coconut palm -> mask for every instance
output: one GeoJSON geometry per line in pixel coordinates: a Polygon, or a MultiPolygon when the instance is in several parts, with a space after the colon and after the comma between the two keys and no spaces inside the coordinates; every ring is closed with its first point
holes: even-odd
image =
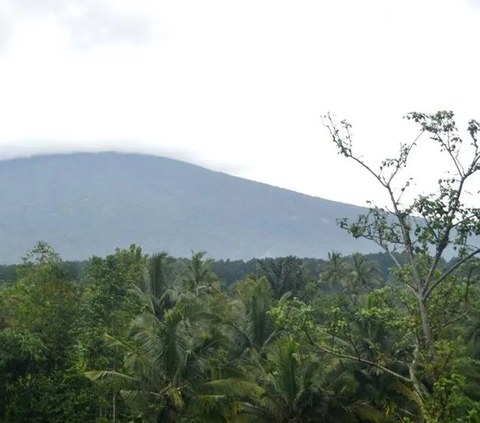
{"type": "Polygon", "coordinates": [[[328,260],[324,269],[320,273],[320,283],[326,284],[331,291],[336,287],[341,286],[347,273],[348,264],[343,256],[339,253],[331,252],[333,253],[328,253],[328,260]]]}
{"type": "Polygon", "coordinates": [[[346,273],[344,276],[342,283],[347,292],[354,295],[358,295],[380,284],[381,282],[381,275],[377,266],[372,262],[366,259],[363,255],[357,253],[352,255],[352,261],[346,267],[346,273]]]}
{"type": "Polygon", "coordinates": [[[211,287],[214,282],[216,282],[216,278],[211,268],[214,260],[210,258],[205,258],[206,252],[193,252],[191,258],[188,262],[181,278],[185,285],[186,289],[198,291],[211,287]]]}
{"type": "Polygon", "coordinates": [[[297,297],[303,290],[307,281],[306,272],[302,262],[299,258],[292,256],[287,257],[277,258],[270,258],[258,261],[258,264],[263,274],[269,282],[276,298],[278,299],[288,292],[290,292],[297,297]]]}
{"type": "Polygon", "coordinates": [[[259,351],[273,339],[275,335],[275,329],[273,320],[270,315],[269,312],[274,302],[274,295],[267,279],[264,276],[257,281],[252,279],[247,279],[235,285],[236,300],[230,300],[229,305],[230,314],[222,321],[231,329],[230,332],[235,348],[234,354],[240,355],[253,348],[259,351]]]}
{"type": "Polygon", "coordinates": [[[148,290],[154,297],[159,298],[163,295],[168,288],[172,286],[171,264],[173,260],[167,253],[163,252],[152,255],[149,259],[148,266],[148,271],[147,286],[148,290]]]}
{"type": "Polygon", "coordinates": [[[148,263],[141,283],[132,286],[132,290],[136,293],[144,307],[152,313],[156,315],[158,319],[161,319],[166,310],[173,308],[181,296],[178,286],[174,281],[171,266],[174,260],[166,253],[158,253],[153,255],[148,259],[148,263]]]}
{"type": "Polygon", "coordinates": [[[128,342],[123,343],[110,337],[111,345],[117,347],[125,352],[125,372],[99,371],[87,373],[91,379],[107,378],[117,384],[125,401],[142,416],[142,421],[177,422],[182,413],[188,408],[190,400],[195,396],[195,389],[210,378],[212,370],[209,364],[215,359],[221,346],[227,347],[228,342],[223,333],[210,323],[208,313],[203,302],[182,298],[159,319],[154,309],[148,310],[139,316],[133,321],[128,342]]]}
{"type": "MultiPolygon", "coordinates": [[[[241,365],[244,371],[244,378],[233,378],[213,381],[203,385],[203,390],[209,393],[204,397],[207,404],[213,396],[217,402],[222,401],[226,403],[228,398],[237,411],[235,418],[231,417],[230,422],[261,423],[312,423],[381,421],[382,414],[366,403],[356,400],[355,395],[356,382],[349,374],[343,374],[337,370],[337,362],[327,357],[306,353],[294,339],[283,338],[270,345],[266,357],[262,356],[258,351],[252,350],[241,365]]],[[[199,396],[197,400],[200,407],[204,406],[203,397],[199,396]]]]}

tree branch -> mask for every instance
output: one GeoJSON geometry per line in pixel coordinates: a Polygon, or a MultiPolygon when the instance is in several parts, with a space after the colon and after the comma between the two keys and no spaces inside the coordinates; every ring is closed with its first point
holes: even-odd
{"type": "Polygon", "coordinates": [[[437,286],[450,275],[458,268],[467,261],[472,258],[476,255],[480,253],[480,248],[478,248],[472,252],[453,266],[434,282],[430,287],[426,286],[425,288],[422,296],[424,300],[426,300],[437,286]]]}
{"type": "Polygon", "coordinates": [[[304,330],[305,335],[306,334],[307,338],[311,345],[319,349],[323,352],[329,354],[333,355],[339,358],[342,358],[354,361],[375,367],[407,383],[411,383],[412,381],[411,379],[404,376],[384,366],[374,362],[362,358],[336,352],[330,349],[321,346],[314,342],[307,330],[304,330]]]}
{"type": "Polygon", "coordinates": [[[412,381],[411,379],[400,374],[384,366],[369,360],[364,359],[360,357],[353,356],[346,354],[336,352],[322,346],[316,345],[319,350],[325,353],[333,355],[339,358],[342,358],[368,365],[379,369],[386,373],[391,375],[402,381],[407,383],[411,383],[412,381]]]}

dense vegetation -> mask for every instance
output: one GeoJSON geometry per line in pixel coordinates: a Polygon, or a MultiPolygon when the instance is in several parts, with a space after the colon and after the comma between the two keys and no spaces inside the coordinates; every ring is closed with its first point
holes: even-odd
{"type": "Polygon", "coordinates": [[[402,195],[411,183],[407,178],[397,191],[394,187],[418,141],[402,146],[398,158],[383,161],[378,172],[353,152],[349,123],[336,124],[328,115],[324,120],[340,153],[366,169],[390,195],[390,209],[374,207],[355,221],[340,220],[340,225],[353,236],[375,242],[386,254],[368,258],[357,253],[347,258],[332,252],[324,262],[290,256],[246,262],[214,262],[201,253],[194,253],[190,259],[175,259],[164,253],[148,256],[136,245],[81,263],[64,263],[47,243],[38,243],[18,266],[5,268],[0,295],[0,422],[312,422],[480,422],[480,262],[480,247],[472,244],[480,233],[480,210],[464,203],[463,197],[473,176],[480,174],[480,148],[476,139],[480,124],[469,121],[470,144],[463,143],[457,132],[452,112],[441,112],[434,115],[414,114],[409,115],[451,161],[454,171],[438,181],[438,192],[419,196],[405,206],[402,195]],[[444,257],[447,248],[455,249],[456,257],[448,262],[444,257]]]}
{"type": "MultiPolygon", "coordinates": [[[[18,266],[9,269],[16,278],[1,285],[0,338],[0,422],[166,421],[255,421],[333,421],[390,421],[419,413],[414,398],[396,378],[358,360],[343,360],[337,356],[355,348],[362,359],[390,363],[398,360],[408,347],[406,321],[414,328],[415,323],[401,285],[395,282],[386,283],[377,263],[393,264],[387,255],[374,256],[376,262],[359,255],[348,257],[333,253],[328,261],[306,260],[290,257],[252,261],[213,262],[198,252],[189,259],[175,259],[165,254],[147,256],[136,246],[82,263],[63,263],[48,245],[40,242],[18,266]],[[238,274],[238,281],[228,284],[219,279],[213,268],[226,275],[238,274]],[[333,346],[335,352],[325,353],[323,345],[333,346]]],[[[452,324],[452,334],[469,333],[470,343],[456,345],[450,366],[459,366],[458,371],[444,382],[452,383],[452,397],[446,398],[446,412],[463,414],[475,411],[477,380],[475,359],[480,352],[476,339],[480,307],[471,304],[471,318],[452,324]]],[[[438,313],[456,314],[462,302],[462,284],[448,310],[439,309],[438,313]]],[[[478,295],[477,288],[470,286],[469,303],[478,295]]]]}

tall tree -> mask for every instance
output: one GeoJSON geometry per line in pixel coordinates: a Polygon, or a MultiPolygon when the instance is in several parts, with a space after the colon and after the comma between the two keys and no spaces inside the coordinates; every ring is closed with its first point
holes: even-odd
{"type": "Polygon", "coordinates": [[[223,321],[229,327],[234,330],[231,336],[234,341],[236,353],[241,354],[253,349],[260,350],[270,342],[274,338],[275,332],[274,322],[270,314],[270,310],[274,302],[274,295],[267,279],[263,277],[258,280],[251,279],[249,278],[233,285],[234,298],[230,299],[229,306],[230,311],[227,316],[223,321]]]}
{"type": "Polygon", "coordinates": [[[258,261],[259,266],[262,273],[268,280],[275,295],[278,299],[288,292],[290,292],[295,296],[300,296],[307,282],[307,276],[306,269],[304,268],[302,260],[294,256],[286,256],[288,257],[269,258],[258,261]]]}
{"type": "MultiPolygon", "coordinates": [[[[412,326],[413,340],[411,354],[402,371],[396,372],[378,363],[374,364],[393,375],[412,389],[425,421],[435,421],[439,407],[432,405],[438,397],[436,389],[450,380],[448,372],[452,370],[452,360],[445,362],[445,350],[455,349],[454,341],[447,338],[442,327],[435,325],[437,309],[434,305],[444,286],[452,286],[465,291],[464,298],[468,298],[468,288],[472,279],[463,279],[461,271],[480,251],[474,237],[480,235],[480,210],[465,203],[469,185],[480,172],[480,148],[477,137],[480,125],[475,119],[468,122],[467,129],[469,141],[465,142],[460,135],[452,112],[441,111],[435,114],[411,113],[405,117],[419,126],[419,135],[412,142],[401,145],[398,156],[381,162],[378,169],[368,163],[354,148],[351,124],[345,121],[337,124],[330,115],[324,116],[324,123],[339,153],[364,169],[385,191],[389,200],[389,208],[371,205],[368,213],[360,216],[356,222],[351,223],[344,218],[339,223],[355,238],[365,238],[374,242],[390,256],[396,267],[395,275],[404,285],[406,292],[417,304],[411,311],[418,316],[418,326],[412,326]],[[439,153],[451,164],[447,176],[439,175],[437,190],[427,195],[419,195],[412,201],[405,204],[404,195],[411,185],[411,179],[402,182],[402,174],[423,135],[427,135],[435,144],[439,153]],[[445,267],[441,261],[450,246],[458,252],[458,259],[455,263],[445,267]],[[401,263],[395,254],[399,250],[405,259],[401,263]]],[[[450,310],[449,320],[461,317],[465,307],[450,310]]]]}
{"type": "Polygon", "coordinates": [[[340,253],[333,252],[328,254],[328,260],[325,265],[323,269],[320,273],[320,282],[325,284],[331,289],[342,285],[346,276],[347,272],[348,264],[346,260],[340,253]]]}
{"type": "MultiPolygon", "coordinates": [[[[84,371],[101,368],[107,368],[120,372],[124,367],[123,353],[119,352],[118,348],[110,348],[105,335],[113,336],[122,341],[126,339],[127,332],[130,321],[140,312],[141,303],[138,297],[134,292],[134,287],[144,284],[144,280],[147,272],[147,261],[140,248],[133,245],[128,249],[117,249],[115,253],[109,255],[105,258],[92,257],[83,274],[83,295],[81,307],[81,321],[78,327],[79,351],[78,367],[84,371]]],[[[115,389],[110,383],[104,383],[101,390],[99,406],[96,412],[98,416],[109,415],[114,422],[122,418],[120,407],[115,389]]]]}
{"type": "Polygon", "coordinates": [[[70,281],[64,265],[60,258],[48,244],[38,243],[26,256],[18,270],[19,276],[15,282],[7,286],[0,294],[0,320],[4,322],[0,334],[0,391],[2,398],[0,402],[0,422],[38,422],[49,421],[55,423],[67,421],[77,422],[91,420],[94,416],[89,407],[96,403],[94,386],[76,368],[77,327],[79,319],[79,303],[78,286],[70,281]]]}
{"type": "Polygon", "coordinates": [[[378,286],[381,282],[381,277],[377,266],[372,262],[366,259],[363,255],[357,253],[352,256],[351,263],[348,264],[347,270],[347,274],[344,280],[344,286],[348,293],[355,295],[358,295],[365,292],[375,286],[378,286]]]}
{"type": "Polygon", "coordinates": [[[193,252],[190,260],[187,261],[185,270],[184,271],[182,277],[183,282],[188,290],[200,292],[199,291],[211,288],[216,281],[216,277],[211,268],[214,260],[210,258],[205,258],[207,252],[193,252]]]}
{"type": "MultiPolygon", "coordinates": [[[[169,297],[172,302],[167,307],[161,300],[166,296],[156,297],[162,292],[148,287],[139,295],[143,300],[143,310],[131,322],[128,337],[123,341],[117,336],[110,336],[110,346],[122,352],[126,363],[122,370],[108,369],[86,373],[91,379],[108,381],[119,388],[124,399],[141,417],[142,421],[177,423],[193,412],[190,406],[200,386],[216,374],[216,367],[221,360],[221,347],[229,341],[217,325],[218,321],[211,313],[208,295],[197,296],[192,282],[196,279],[187,279],[188,284],[180,283],[178,295],[169,297]]],[[[199,289],[209,279],[197,278],[199,289]]],[[[206,275],[205,267],[199,265],[200,272],[194,274],[206,275]]],[[[151,285],[156,282],[152,278],[151,285]]]]}

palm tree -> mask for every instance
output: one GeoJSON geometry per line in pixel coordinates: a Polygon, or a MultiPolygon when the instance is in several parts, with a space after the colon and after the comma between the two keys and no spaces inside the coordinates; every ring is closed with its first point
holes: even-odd
{"type": "Polygon", "coordinates": [[[230,422],[266,423],[336,423],[343,422],[380,421],[383,415],[366,403],[355,399],[356,381],[348,374],[337,371],[337,362],[326,357],[306,353],[293,338],[281,338],[269,346],[266,357],[253,349],[241,364],[245,377],[217,380],[204,384],[202,388],[207,395],[197,397],[198,404],[202,407],[214,398],[218,402],[227,403],[228,398],[237,411],[235,418],[231,417],[230,422]]]}
{"type": "Polygon", "coordinates": [[[195,389],[208,379],[212,371],[210,364],[217,356],[220,346],[227,346],[228,342],[223,333],[209,321],[208,311],[205,310],[205,304],[190,298],[180,298],[173,308],[165,311],[160,320],[154,307],[146,311],[133,321],[128,342],[123,343],[110,337],[111,345],[117,347],[125,352],[125,372],[101,371],[90,372],[86,375],[93,379],[107,378],[117,384],[125,401],[142,416],[142,421],[152,421],[170,423],[178,422],[183,412],[188,409],[189,403],[195,395],[195,389]]]}
{"type": "Polygon", "coordinates": [[[320,281],[327,284],[332,289],[335,287],[342,287],[346,292],[354,295],[358,295],[364,292],[368,289],[380,284],[381,280],[381,275],[377,266],[372,262],[366,259],[363,255],[356,253],[352,255],[351,261],[347,261],[341,254],[333,252],[328,255],[329,259],[324,270],[320,274],[320,281]]]}
{"type": "Polygon", "coordinates": [[[252,404],[246,404],[245,412],[260,417],[265,421],[280,422],[290,422],[301,421],[313,405],[313,400],[321,385],[322,373],[323,368],[301,354],[299,345],[292,339],[281,339],[273,345],[264,361],[260,355],[254,352],[250,356],[245,365],[246,373],[263,389],[261,395],[257,398],[252,398],[252,404]]]}
{"type": "Polygon", "coordinates": [[[257,281],[249,279],[236,284],[235,288],[235,300],[230,300],[229,305],[230,314],[222,321],[231,329],[231,336],[236,350],[232,352],[237,356],[241,355],[252,349],[260,350],[270,342],[275,336],[275,329],[273,320],[270,315],[269,312],[274,302],[274,295],[271,289],[270,284],[266,278],[262,277],[257,281]]]}
{"type": "Polygon", "coordinates": [[[276,259],[270,258],[258,261],[261,270],[269,282],[274,293],[277,299],[281,298],[285,293],[290,292],[296,296],[302,291],[307,281],[306,272],[302,260],[294,256],[287,256],[289,257],[274,258],[276,259]]]}
{"type": "Polygon", "coordinates": [[[148,269],[147,289],[155,298],[160,298],[171,285],[170,281],[171,277],[170,272],[170,268],[171,259],[167,253],[162,252],[153,255],[149,258],[148,269]]]}
{"type": "Polygon", "coordinates": [[[211,269],[214,260],[210,258],[205,258],[206,253],[202,251],[203,252],[193,252],[191,258],[188,262],[181,278],[185,289],[198,293],[203,290],[211,290],[214,284],[217,280],[215,275],[211,269]]]}
{"type": "Polygon", "coordinates": [[[348,265],[344,257],[339,253],[331,252],[333,253],[328,253],[328,260],[324,269],[320,274],[320,282],[326,284],[331,290],[338,286],[341,286],[347,273],[348,265]]]}
{"type": "Polygon", "coordinates": [[[274,329],[274,325],[272,320],[269,315],[269,311],[273,304],[273,294],[268,283],[265,279],[260,280],[254,287],[250,297],[246,303],[246,328],[252,345],[258,348],[264,345],[270,339],[274,329]]]}
{"type": "Polygon", "coordinates": [[[381,282],[381,275],[377,266],[372,262],[368,260],[362,255],[356,252],[352,257],[352,262],[347,267],[347,271],[343,281],[343,285],[347,292],[354,295],[358,295],[375,286],[379,285],[381,282]]]}

